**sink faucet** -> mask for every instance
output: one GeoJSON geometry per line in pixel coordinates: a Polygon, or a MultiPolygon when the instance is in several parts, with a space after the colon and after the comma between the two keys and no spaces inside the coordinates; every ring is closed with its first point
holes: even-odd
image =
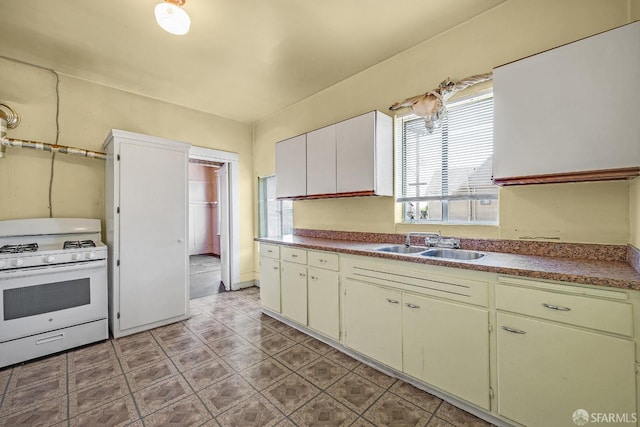
{"type": "Polygon", "coordinates": [[[431,232],[409,232],[406,237],[405,246],[408,247],[411,245],[411,235],[420,235],[425,236],[425,245],[430,247],[432,246],[436,246],[439,244],[441,237],[439,233],[431,232]]]}

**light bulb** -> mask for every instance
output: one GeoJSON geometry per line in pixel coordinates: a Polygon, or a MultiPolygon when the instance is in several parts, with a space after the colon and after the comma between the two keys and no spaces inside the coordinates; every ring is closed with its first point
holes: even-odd
{"type": "Polygon", "coordinates": [[[163,2],[156,5],[154,10],[157,23],[161,28],[170,33],[176,35],[182,35],[187,34],[190,28],[190,18],[186,11],[179,7],[171,3],[163,2]]]}

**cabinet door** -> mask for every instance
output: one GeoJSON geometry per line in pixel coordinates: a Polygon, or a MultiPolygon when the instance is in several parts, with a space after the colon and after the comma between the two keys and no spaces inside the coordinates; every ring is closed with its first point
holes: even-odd
{"type": "Polygon", "coordinates": [[[277,143],[275,148],[276,174],[277,183],[276,186],[276,197],[288,197],[303,196],[307,194],[306,170],[306,135],[301,135],[296,137],[277,143]]]}
{"type": "Polygon", "coordinates": [[[407,374],[486,409],[490,409],[489,386],[489,344],[488,313],[487,309],[481,309],[424,297],[404,294],[403,299],[403,370],[407,374]]]}
{"type": "Polygon", "coordinates": [[[553,323],[502,313],[497,313],[497,365],[498,387],[498,411],[501,415],[530,427],[543,426],[575,426],[571,415],[579,408],[591,413],[597,413],[636,414],[635,359],[635,349],[633,341],[572,328],[553,323]]]}
{"type": "Polygon", "coordinates": [[[371,112],[336,124],[336,150],[337,172],[337,193],[344,193],[366,191],[373,191],[375,187],[375,112],[371,112]]]}
{"type": "Polygon", "coordinates": [[[349,280],[345,280],[346,289],[344,314],[345,318],[345,345],[369,357],[398,370],[402,370],[402,319],[401,292],[349,280]]]}
{"type": "Polygon", "coordinates": [[[498,180],[504,178],[634,167],[640,166],[640,145],[638,141],[640,126],[637,114],[640,109],[640,78],[640,21],[498,67],[494,71],[494,178],[498,180]],[[611,86],[612,77],[625,84],[611,86]],[[562,82],[562,89],[552,90],[558,82],[562,82]]]}
{"type": "Polygon", "coordinates": [[[281,264],[281,303],[282,315],[303,325],[307,325],[307,267],[305,265],[282,261],[281,264]]]}
{"type": "Polygon", "coordinates": [[[261,304],[266,308],[279,313],[281,311],[280,300],[280,261],[272,258],[264,256],[260,258],[260,294],[261,304]]]}
{"type": "Polygon", "coordinates": [[[336,126],[332,125],[307,133],[307,194],[311,195],[332,194],[336,194],[336,126]]]}
{"type": "Polygon", "coordinates": [[[339,280],[338,272],[310,267],[308,267],[308,321],[309,327],[337,341],[339,340],[339,280]]]}
{"type": "Polygon", "coordinates": [[[122,143],[120,147],[120,227],[119,231],[120,247],[120,329],[123,330],[161,321],[186,314],[188,308],[187,243],[187,172],[188,152],[140,143],[122,143]]]}

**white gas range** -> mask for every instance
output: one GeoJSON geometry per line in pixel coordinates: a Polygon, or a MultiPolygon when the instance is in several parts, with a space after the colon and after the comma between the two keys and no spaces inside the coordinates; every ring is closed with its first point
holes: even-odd
{"type": "Polygon", "coordinates": [[[63,218],[38,218],[0,221],[0,367],[20,362],[108,338],[107,309],[107,248],[101,240],[100,221],[95,219],[63,218]]]}

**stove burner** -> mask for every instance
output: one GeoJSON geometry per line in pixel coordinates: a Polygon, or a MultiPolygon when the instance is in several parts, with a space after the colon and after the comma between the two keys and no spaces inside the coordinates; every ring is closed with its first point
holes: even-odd
{"type": "Polygon", "coordinates": [[[91,240],[83,240],[81,241],[65,241],[63,247],[63,249],[74,249],[83,248],[96,247],[95,242],[91,240]]]}
{"type": "Polygon", "coordinates": [[[0,247],[0,254],[15,253],[30,252],[34,252],[38,250],[38,243],[28,243],[30,244],[7,245],[0,247]]]}

